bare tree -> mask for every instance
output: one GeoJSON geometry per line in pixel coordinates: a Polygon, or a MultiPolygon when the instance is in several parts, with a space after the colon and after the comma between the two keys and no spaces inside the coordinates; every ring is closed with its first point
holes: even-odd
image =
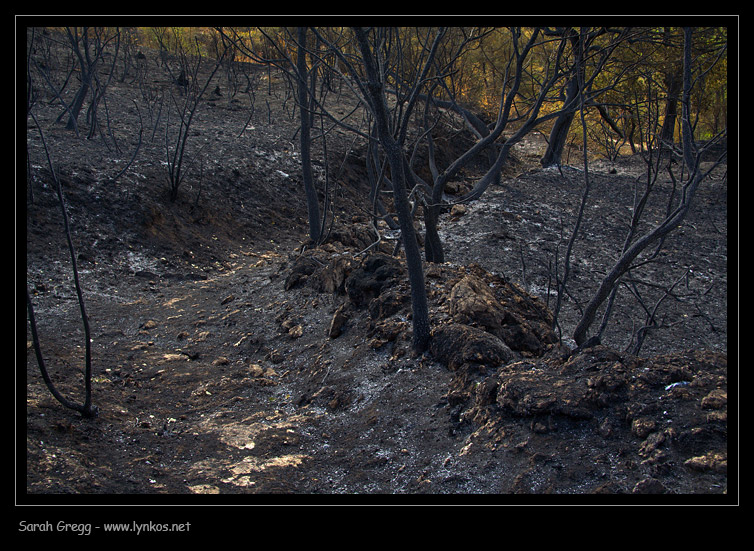
{"type": "Polygon", "coordinates": [[[98,408],[92,403],[91,382],[92,369],[91,358],[91,342],[89,320],[80,282],[75,250],[70,230],[68,216],[61,183],[55,171],[50,153],[46,143],[42,129],[34,114],[33,109],[36,102],[36,97],[31,78],[31,54],[34,48],[35,34],[32,30],[29,37],[27,64],[27,84],[26,111],[27,117],[31,117],[38,131],[43,145],[50,174],[54,181],[63,220],[63,226],[71,259],[72,273],[84,330],[85,346],[85,364],[84,379],[85,395],[84,402],[80,404],[67,399],[56,387],[47,370],[42,352],[32,300],[28,288],[26,290],[26,301],[33,346],[42,377],[48,389],[55,398],[66,407],[78,411],[85,417],[95,417],[98,413],[98,408]]]}
{"type": "Polygon", "coordinates": [[[115,51],[112,57],[112,66],[110,72],[111,79],[120,41],[120,34],[117,29],[112,33],[102,27],[66,27],[66,33],[72,50],[78,62],[80,78],[80,85],[72,103],[60,116],[59,121],[68,113],[68,120],[66,128],[78,132],[80,112],[90,91],[92,97],[88,111],[87,117],[90,124],[89,139],[93,136],[97,129],[97,109],[100,102],[104,99],[107,82],[100,82],[98,73],[100,64],[104,59],[104,53],[110,43],[115,43],[115,51]]]}
{"type": "Polygon", "coordinates": [[[424,85],[439,44],[446,30],[442,28],[437,30],[431,46],[426,54],[425,62],[419,70],[403,115],[392,124],[388,109],[386,84],[387,72],[383,48],[386,42],[386,35],[383,29],[373,29],[370,36],[366,29],[358,27],[353,29],[359,48],[363,65],[362,77],[358,83],[374,119],[379,143],[385,152],[390,168],[393,199],[400,226],[403,246],[405,251],[411,294],[414,353],[422,353],[428,348],[431,332],[421,254],[416,237],[407,190],[407,164],[402,146],[405,140],[407,125],[421,89],[424,85]]]}
{"type": "MultiPolygon", "coordinates": [[[[574,227],[566,248],[564,260],[562,277],[558,278],[557,285],[556,301],[553,311],[553,327],[557,327],[559,313],[563,298],[566,292],[566,288],[571,268],[570,260],[574,244],[578,236],[591,188],[587,150],[588,145],[587,134],[587,127],[585,116],[584,86],[586,85],[583,72],[578,69],[575,79],[575,90],[570,90],[579,100],[579,109],[582,131],[584,177],[584,189],[574,227]]],[[[586,38],[582,32],[578,40],[580,44],[578,50],[584,50],[586,38]]]]}
{"type": "Polygon", "coordinates": [[[171,76],[177,71],[179,76],[173,77],[173,82],[180,92],[178,97],[184,99],[180,100],[174,94],[170,94],[178,115],[177,133],[171,142],[170,132],[171,128],[169,117],[170,109],[168,113],[165,131],[165,149],[170,200],[175,201],[178,196],[178,191],[187,174],[188,168],[185,164],[187,160],[187,144],[191,126],[200,104],[215,74],[220,67],[227,48],[223,49],[206,76],[201,73],[203,58],[198,43],[195,43],[193,52],[186,52],[182,45],[178,45],[177,56],[179,63],[179,69],[171,70],[167,55],[164,59],[165,66],[171,76]]]}
{"type": "Polygon", "coordinates": [[[661,243],[670,233],[681,225],[690,207],[697,189],[700,184],[719,163],[702,168],[702,155],[712,142],[700,148],[694,139],[691,105],[691,97],[693,85],[692,42],[693,28],[683,28],[682,102],[681,122],[682,140],[681,158],[683,179],[680,183],[680,191],[676,203],[669,209],[666,217],[643,235],[636,237],[636,230],[643,205],[641,200],[635,209],[634,217],[630,231],[621,255],[609,270],[600,283],[598,288],[585,307],[581,318],[574,331],[574,340],[578,346],[583,346],[590,340],[589,333],[598,310],[609,297],[613,297],[616,286],[635,264],[640,255],[654,245],[661,243]]]}
{"type": "Polygon", "coordinates": [[[575,29],[567,27],[547,30],[546,34],[568,42],[571,59],[567,70],[568,77],[561,91],[563,106],[551,129],[548,139],[548,146],[540,162],[545,167],[561,164],[561,159],[571,125],[582,103],[595,103],[595,97],[604,91],[604,87],[599,90],[591,90],[591,85],[600,74],[606,63],[617,46],[625,38],[628,28],[610,29],[604,27],[575,29]],[[607,44],[601,44],[598,40],[606,35],[610,38],[607,44]],[[588,66],[593,66],[592,75],[587,75],[588,66]]]}
{"type": "MultiPolygon", "coordinates": [[[[317,99],[317,75],[321,68],[327,72],[327,67],[320,58],[316,48],[308,38],[313,35],[308,27],[297,27],[294,36],[290,29],[283,29],[281,35],[270,35],[263,29],[257,29],[264,38],[263,46],[259,52],[251,37],[244,37],[233,28],[221,28],[217,29],[225,41],[257,63],[278,68],[288,80],[289,86],[288,91],[295,99],[295,106],[299,116],[300,125],[298,129],[302,176],[305,200],[307,207],[310,244],[319,245],[325,237],[327,206],[320,208],[320,202],[312,165],[312,144],[314,140],[312,133],[317,115],[322,118],[331,117],[327,110],[317,99]],[[278,39],[285,36],[283,43],[278,39]]],[[[325,133],[321,132],[317,137],[323,141],[323,150],[326,150],[325,133]]],[[[319,33],[312,33],[317,41],[320,37],[319,33]]]]}
{"type": "MultiPolygon", "coordinates": [[[[519,141],[541,121],[538,117],[543,99],[559,75],[555,74],[542,85],[539,96],[532,103],[527,117],[512,117],[512,110],[524,77],[525,65],[529,55],[540,38],[540,29],[536,28],[532,31],[528,39],[524,38],[520,28],[511,28],[512,49],[501,90],[499,112],[494,128],[485,135],[481,135],[479,140],[441,172],[433,162],[433,156],[429,156],[430,169],[435,178],[430,187],[431,193],[424,210],[428,261],[435,262],[444,262],[444,254],[438,232],[438,224],[446,184],[485,149],[496,142],[513,118],[523,119],[523,123],[514,135],[504,140],[495,160],[487,171],[475,184],[472,190],[457,202],[466,202],[478,199],[491,184],[497,180],[512,147],[519,141]]],[[[428,137],[431,146],[431,133],[428,137]]]]}
{"type": "Polygon", "coordinates": [[[313,94],[310,94],[309,85],[310,80],[314,83],[307,65],[306,52],[307,27],[298,27],[297,42],[296,83],[300,116],[300,142],[302,175],[306,198],[309,223],[309,232],[311,241],[316,244],[320,242],[322,231],[319,205],[319,201],[314,184],[311,161],[311,134],[312,114],[311,107],[313,94]]]}
{"type": "Polygon", "coordinates": [[[37,329],[37,325],[33,306],[28,288],[26,292],[26,300],[33,345],[39,368],[45,383],[52,395],[64,406],[79,412],[85,417],[96,417],[99,409],[92,403],[92,387],[91,383],[92,375],[91,335],[89,321],[79,277],[75,250],[69,226],[69,221],[62,190],[62,185],[56,173],[41,128],[30,109],[28,113],[32,118],[39,131],[45,151],[50,173],[55,183],[63,220],[65,234],[71,259],[71,266],[84,332],[85,365],[84,376],[85,398],[81,404],[68,399],[57,389],[48,372],[41,349],[41,345],[37,329]]]}

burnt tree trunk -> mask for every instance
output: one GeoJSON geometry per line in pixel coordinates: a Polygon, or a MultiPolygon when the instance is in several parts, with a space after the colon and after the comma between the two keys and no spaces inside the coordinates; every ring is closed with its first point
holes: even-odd
{"type": "Polygon", "coordinates": [[[583,68],[582,61],[583,57],[582,42],[578,34],[572,29],[567,29],[568,37],[574,51],[575,59],[573,64],[574,70],[565,87],[564,110],[554,123],[549,136],[547,149],[540,162],[543,167],[547,167],[561,164],[562,155],[567,139],[570,127],[575,116],[575,109],[569,109],[568,106],[575,106],[580,92],[579,80],[583,81],[583,68]]]}
{"type": "Polygon", "coordinates": [[[71,47],[78,60],[80,71],[81,84],[75,96],[69,112],[69,118],[65,129],[77,131],[78,127],[78,118],[89,90],[91,79],[91,75],[94,65],[90,58],[88,39],[88,27],[83,27],[81,37],[81,45],[79,45],[79,39],[70,28],[66,28],[71,47]]]}
{"type": "MultiPolygon", "coordinates": [[[[542,166],[546,168],[552,166],[561,164],[563,150],[567,141],[569,131],[575,115],[575,111],[569,110],[562,113],[556,120],[549,135],[547,149],[540,162],[542,166]]],[[[566,95],[565,104],[568,105],[574,103],[579,92],[577,77],[575,75],[568,84],[566,90],[566,95]]]]}
{"type": "Polygon", "coordinates": [[[318,198],[314,182],[311,164],[311,113],[308,86],[309,74],[306,61],[306,41],[307,27],[298,27],[297,81],[297,90],[301,124],[300,137],[302,175],[305,192],[308,214],[310,240],[315,244],[319,243],[321,236],[321,229],[320,212],[318,198]]]}
{"type": "Polygon", "coordinates": [[[674,143],[675,129],[678,117],[678,108],[679,98],[681,94],[682,80],[682,75],[671,73],[665,76],[665,84],[667,88],[667,94],[663,124],[659,135],[664,146],[670,145],[674,143]]]}
{"type": "Polygon", "coordinates": [[[691,52],[692,28],[684,28],[684,54],[682,72],[682,109],[681,120],[684,169],[688,175],[680,198],[674,210],[668,213],[667,217],[651,230],[639,238],[631,245],[626,247],[620,257],[610,269],[601,282],[598,289],[585,307],[581,318],[574,331],[573,339],[580,347],[588,341],[588,333],[598,310],[611,293],[620,280],[631,267],[635,259],[652,244],[657,242],[679,227],[684,219],[699,185],[709,171],[705,172],[700,170],[700,156],[695,147],[690,110],[692,59],[691,52]]]}
{"type": "Polygon", "coordinates": [[[379,141],[385,151],[390,169],[393,192],[394,205],[398,216],[406,259],[411,294],[413,334],[413,348],[416,355],[427,351],[430,339],[430,323],[421,252],[417,241],[407,193],[404,156],[399,142],[395,140],[390,130],[388,110],[386,102],[384,85],[380,78],[378,66],[370,47],[364,30],[358,27],[355,31],[365,68],[365,88],[368,95],[368,101],[375,119],[379,141]]]}

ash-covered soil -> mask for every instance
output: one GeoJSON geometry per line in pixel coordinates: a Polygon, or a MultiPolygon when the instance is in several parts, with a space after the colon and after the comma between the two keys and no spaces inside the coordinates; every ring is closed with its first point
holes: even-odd
{"type": "MultiPolygon", "coordinates": [[[[599,500],[627,494],[701,495],[704,501],[726,503],[738,493],[728,482],[728,387],[727,178],[722,167],[702,187],[686,222],[667,240],[657,260],[636,271],[622,290],[602,345],[575,352],[568,339],[580,308],[620,249],[643,162],[635,157],[594,164],[586,221],[575,247],[569,291],[553,331],[552,263],[562,258],[583,188],[583,175],[574,169],[546,170],[536,168],[537,139],[521,144],[501,183],[472,204],[445,214],[440,222],[449,263],[425,266],[434,334],[430,352],[419,358],[410,353],[410,312],[404,266],[389,240],[361,254],[375,239],[368,221],[363,151],[345,134],[333,140],[328,165],[337,221],[327,243],[316,249],[305,247],[306,215],[298,161],[295,118],[280,79],[261,71],[250,122],[251,96],[230,97],[220,79],[220,94],[202,102],[193,124],[186,155],[194,164],[175,201],[169,201],[166,182],[164,118],[150,117],[138,79],[113,80],[108,91],[110,127],[121,151],[100,135],[88,140],[54,122],[61,109],[47,97],[34,107],[63,186],[92,333],[93,398],[100,415],[90,420],[60,406],[41,379],[26,322],[26,363],[18,346],[19,432],[26,436],[17,474],[20,501],[34,502],[50,494],[123,495],[171,494],[191,503],[195,494],[280,494],[293,503],[304,494],[445,495],[495,494],[510,503],[519,494],[588,494],[599,500]],[[648,312],[675,285],[659,306],[639,356],[630,353],[648,312]],[[116,180],[138,144],[139,114],[145,129],[135,162],[116,180]]],[[[18,218],[26,220],[26,283],[34,303],[43,353],[54,381],[71,399],[82,400],[83,334],[58,202],[35,125],[28,119],[27,140],[31,172],[27,188],[20,178],[18,218]]],[[[670,183],[665,181],[649,216],[662,214],[670,183]]],[[[147,84],[168,97],[171,91],[155,75],[147,84]]],[[[475,176],[469,172],[455,184],[463,188],[475,176]]],[[[736,434],[730,452],[736,472],[736,434]]]]}

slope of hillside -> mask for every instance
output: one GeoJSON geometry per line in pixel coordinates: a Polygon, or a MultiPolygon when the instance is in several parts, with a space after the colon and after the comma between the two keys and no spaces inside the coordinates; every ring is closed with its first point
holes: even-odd
{"type": "MultiPolygon", "coordinates": [[[[65,193],[92,332],[96,419],[82,419],[56,402],[42,383],[27,327],[25,377],[19,377],[26,400],[26,474],[18,481],[26,500],[45,494],[612,494],[701,494],[711,502],[728,495],[727,348],[727,190],[722,170],[702,190],[687,223],[668,241],[662,261],[642,275],[651,290],[685,277],[663,307],[661,321],[638,358],[625,351],[643,315],[626,295],[603,345],[576,352],[551,329],[552,315],[547,303],[548,261],[562,242],[580,195],[578,175],[533,169],[535,140],[522,145],[502,184],[476,203],[444,215],[442,229],[450,263],[425,267],[434,333],[431,353],[416,359],[409,351],[410,310],[402,260],[391,256],[393,240],[362,253],[376,239],[367,217],[363,150],[346,135],[333,135],[328,166],[336,221],[328,242],[316,249],[306,248],[306,214],[299,174],[295,119],[279,78],[274,76],[269,96],[264,72],[250,121],[250,97],[229,98],[223,87],[200,106],[187,144],[191,169],[174,202],[167,197],[164,117],[149,119],[138,81],[113,82],[107,94],[110,126],[120,151],[110,139],[78,137],[54,121],[60,109],[40,100],[35,109],[65,193]],[[139,143],[139,120],[145,124],[135,162],[117,179],[139,143]]],[[[36,128],[30,118],[26,135],[32,176],[26,191],[26,279],[38,319],[43,353],[56,383],[71,397],[82,396],[83,337],[57,199],[36,128]]],[[[621,243],[625,202],[642,167],[635,158],[597,167],[589,223],[577,247],[572,300],[561,317],[565,338],[583,299],[621,243]]],[[[150,83],[164,94],[167,110],[170,87],[150,83]]]]}

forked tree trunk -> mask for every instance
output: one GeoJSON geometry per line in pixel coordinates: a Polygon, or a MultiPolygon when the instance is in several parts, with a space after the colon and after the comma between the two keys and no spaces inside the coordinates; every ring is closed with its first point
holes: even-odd
{"type": "MultiPolygon", "coordinates": [[[[570,128],[575,115],[575,111],[572,110],[568,111],[564,111],[556,120],[551,130],[548,140],[548,146],[545,153],[540,161],[541,165],[545,168],[557,165],[561,165],[562,159],[562,154],[566,144],[570,128]]],[[[568,84],[565,102],[566,105],[572,104],[575,100],[578,93],[578,83],[575,76],[568,84]]]]}
{"type": "MultiPolygon", "coordinates": [[[[561,164],[562,154],[566,144],[570,127],[575,116],[575,109],[567,108],[557,117],[549,136],[547,149],[540,162],[544,168],[561,164]]],[[[575,31],[571,30],[568,37],[575,53],[574,72],[566,85],[564,106],[577,106],[577,98],[580,91],[579,80],[583,81],[584,69],[582,63],[583,53],[582,48],[583,44],[575,31]]]]}

